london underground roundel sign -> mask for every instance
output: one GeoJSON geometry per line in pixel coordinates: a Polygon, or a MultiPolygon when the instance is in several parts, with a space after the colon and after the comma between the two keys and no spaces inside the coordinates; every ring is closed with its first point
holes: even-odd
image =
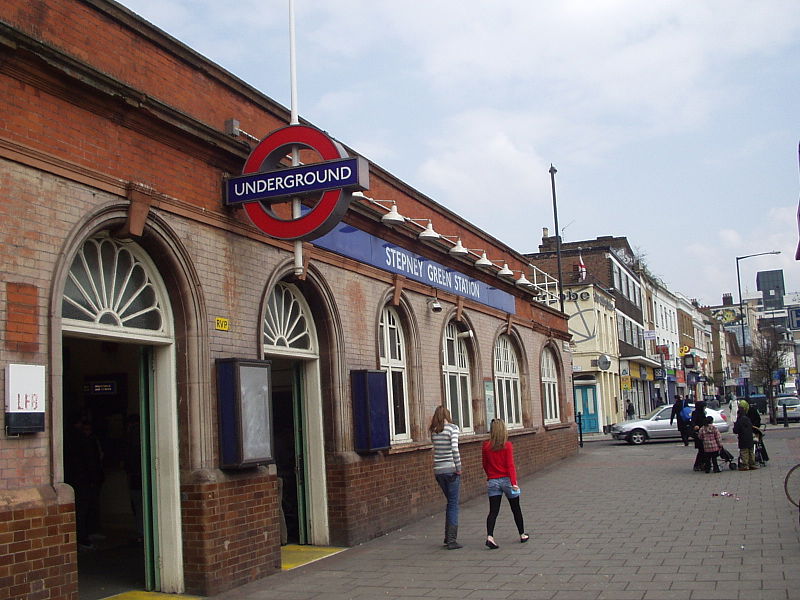
{"type": "Polygon", "coordinates": [[[350,158],[340,144],[317,129],[302,125],[290,125],[274,132],[262,140],[250,154],[243,169],[243,176],[229,178],[225,184],[225,204],[230,205],[242,204],[254,225],[271,237],[287,240],[311,240],[328,233],[343,217],[349,206],[352,191],[368,189],[369,168],[366,160],[360,157],[350,158]],[[272,209],[272,204],[296,197],[309,198],[316,197],[316,202],[308,202],[299,218],[282,219],[272,209]],[[321,162],[288,167],[280,165],[293,148],[314,150],[321,158],[321,162]]]}

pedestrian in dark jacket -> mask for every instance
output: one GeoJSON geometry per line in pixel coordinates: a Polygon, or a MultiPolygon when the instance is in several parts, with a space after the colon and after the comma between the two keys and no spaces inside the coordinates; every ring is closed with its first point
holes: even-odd
{"type": "Polygon", "coordinates": [[[694,439],[695,448],[698,450],[695,458],[694,467],[694,471],[704,471],[705,455],[703,442],[699,437],[699,431],[701,427],[705,426],[706,422],[706,414],[705,412],[706,406],[704,401],[697,401],[691,416],[691,421],[689,425],[691,434],[694,439]]]}
{"type": "Polygon", "coordinates": [[[737,412],[737,419],[734,425],[733,431],[738,437],[738,444],[740,455],[740,470],[756,470],[755,459],[753,450],[754,440],[754,429],[752,423],[748,417],[744,408],[740,407],[737,412]]]}
{"type": "Polygon", "coordinates": [[[675,402],[673,405],[670,418],[670,425],[672,425],[673,421],[677,421],[677,426],[684,444],[684,446],[688,446],[689,442],[689,433],[687,427],[688,423],[684,415],[683,410],[685,406],[685,403],[681,396],[676,394],[675,397],[675,402]]]}

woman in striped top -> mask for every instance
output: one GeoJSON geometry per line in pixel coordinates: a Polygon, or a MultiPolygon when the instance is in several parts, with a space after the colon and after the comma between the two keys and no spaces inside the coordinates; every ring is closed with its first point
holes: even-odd
{"type": "Polygon", "coordinates": [[[447,500],[445,535],[444,543],[447,549],[457,549],[462,547],[457,541],[461,466],[461,462],[458,444],[459,427],[452,423],[450,411],[445,406],[438,406],[435,411],[430,424],[429,430],[433,444],[434,473],[436,480],[447,500]]]}

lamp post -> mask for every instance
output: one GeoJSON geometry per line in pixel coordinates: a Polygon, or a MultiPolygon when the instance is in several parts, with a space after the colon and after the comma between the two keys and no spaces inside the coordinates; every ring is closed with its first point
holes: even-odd
{"type": "Polygon", "coordinates": [[[555,176],[557,169],[551,164],[549,171],[551,178],[552,195],[553,201],[554,221],[556,237],[557,271],[558,269],[558,285],[560,309],[563,314],[564,311],[564,298],[562,276],[561,253],[561,243],[559,230],[557,208],[555,184],[555,176]]]}
{"type": "MultiPolygon", "coordinates": [[[[745,365],[747,365],[747,351],[745,335],[745,327],[744,323],[745,319],[745,315],[743,309],[743,301],[741,287],[739,261],[745,259],[758,256],[767,255],[775,255],[780,254],[780,251],[770,251],[736,257],[737,282],[739,297],[740,320],[742,339],[742,349],[745,365]]],[[[749,401],[750,396],[749,391],[749,371],[748,376],[744,378],[744,392],[745,400],[749,401]]]]}

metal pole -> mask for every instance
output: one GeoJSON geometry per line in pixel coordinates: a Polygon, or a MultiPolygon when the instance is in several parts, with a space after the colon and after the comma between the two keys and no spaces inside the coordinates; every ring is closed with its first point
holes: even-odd
{"type": "MultiPolygon", "coordinates": [[[[745,327],[744,323],[745,315],[743,307],[743,301],[741,287],[739,261],[743,259],[759,256],[768,255],[776,255],[782,252],[775,250],[777,251],[771,251],[736,257],[737,278],[737,282],[739,297],[740,319],[742,338],[742,348],[745,365],[747,365],[747,349],[745,337],[745,327]]],[[[748,377],[744,378],[745,390],[745,400],[749,401],[750,396],[749,391],[749,368],[748,371],[748,377]]]]}
{"type": "MultiPolygon", "coordinates": [[[[747,350],[745,334],[745,316],[743,308],[743,301],[741,287],[739,262],[743,257],[736,257],[737,282],[739,297],[740,320],[742,339],[742,350],[744,363],[747,367],[747,350]]],[[[743,378],[744,380],[744,392],[745,400],[749,402],[749,369],[748,371],[748,377],[743,378]]]]}
{"type": "Polygon", "coordinates": [[[551,164],[549,171],[551,178],[552,196],[553,202],[554,220],[556,240],[557,267],[558,273],[558,285],[560,309],[563,314],[564,311],[564,298],[562,278],[561,249],[561,242],[558,221],[557,205],[555,183],[555,176],[557,169],[551,164]]]}

